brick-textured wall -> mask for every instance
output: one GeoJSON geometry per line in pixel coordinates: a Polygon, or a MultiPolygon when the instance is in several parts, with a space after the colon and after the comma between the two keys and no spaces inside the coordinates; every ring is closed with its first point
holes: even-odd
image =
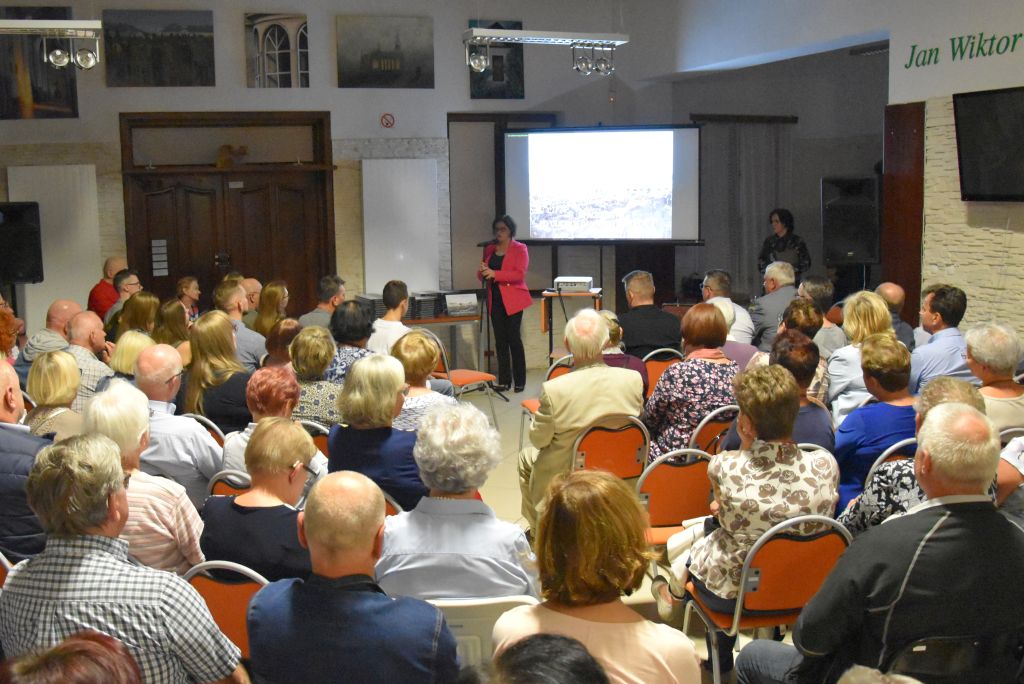
{"type": "Polygon", "coordinates": [[[958,164],[952,98],[941,98],[926,101],[924,222],[922,273],[922,286],[937,282],[945,282],[962,288],[968,296],[968,307],[962,328],[988,319],[1008,323],[1024,333],[1024,254],[1024,203],[966,202],[960,200],[958,164]]]}

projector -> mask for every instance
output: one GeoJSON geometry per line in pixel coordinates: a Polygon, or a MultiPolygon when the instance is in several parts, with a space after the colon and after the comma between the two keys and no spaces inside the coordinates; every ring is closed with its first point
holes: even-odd
{"type": "Polygon", "coordinates": [[[555,277],[554,284],[554,289],[559,292],[564,293],[589,293],[593,286],[593,277],[566,276],[555,277]]]}

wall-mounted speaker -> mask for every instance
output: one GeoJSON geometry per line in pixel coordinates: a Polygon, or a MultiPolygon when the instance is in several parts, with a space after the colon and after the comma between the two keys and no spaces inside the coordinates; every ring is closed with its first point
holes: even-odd
{"type": "Polygon", "coordinates": [[[828,265],[845,264],[873,264],[879,262],[879,207],[877,182],[875,177],[844,178],[833,178],[821,179],[821,220],[825,258],[828,265]]]}
{"type": "Polygon", "coordinates": [[[8,284],[19,283],[38,283],[43,281],[43,274],[39,206],[37,202],[0,203],[0,279],[0,283],[8,284]]]}

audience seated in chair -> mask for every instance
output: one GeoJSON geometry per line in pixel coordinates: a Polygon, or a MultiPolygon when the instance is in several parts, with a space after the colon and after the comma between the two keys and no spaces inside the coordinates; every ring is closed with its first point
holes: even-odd
{"type": "MultiPolygon", "coordinates": [[[[966,405],[953,403],[932,408],[921,427],[915,469],[928,501],[902,516],[867,533],[846,551],[816,595],[803,610],[794,631],[794,646],[757,640],[744,648],[738,660],[739,682],[789,682],[786,673],[796,666],[798,681],[820,681],[829,673],[839,673],[852,664],[877,666],[885,663],[896,651],[912,641],[926,637],[1000,634],[1021,629],[1020,606],[1024,599],[1024,585],[1012,579],[1024,572],[1024,530],[998,514],[987,492],[996,470],[999,450],[998,436],[985,415],[966,405]]],[[[1013,681],[1017,672],[972,672],[977,681],[1013,681]]]]}
{"type": "Polygon", "coordinates": [[[140,469],[151,475],[166,477],[183,486],[196,509],[201,509],[206,498],[209,479],[223,468],[223,453],[221,447],[204,427],[192,418],[174,415],[175,408],[174,399],[181,385],[182,367],[180,357],[173,347],[161,344],[143,350],[136,363],[136,386],[148,397],[150,414],[149,431],[149,445],[140,456],[140,469]]]}
{"type": "MultiPolygon", "coordinates": [[[[253,372],[259,367],[260,361],[266,352],[266,341],[264,336],[254,331],[243,322],[243,316],[247,314],[249,305],[246,290],[232,281],[224,281],[217,286],[214,292],[214,304],[217,310],[225,314],[228,318],[235,337],[231,353],[246,371],[253,372]]],[[[194,329],[204,318],[214,312],[210,311],[199,318],[193,325],[190,339],[195,355],[194,329]]],[[[259,290],[255,298],[259,301],[259,290]]],[[[256,314],[254,309],[251,313],[256,314]]]]}
{"type": "Polygon", "coordinates": [[[94,397],[87,405],[84,418],[85,431],[91,434],[101,434],[111,439],[119,448],[123,472],[131,477],[127,490],[128,519],[119,537],[128,543],[128,553],[142,564],[157,569],[183,574],[191,567],[205,560],[199,542],[203,524],[184,487],[171,479],[151,475],[140,470],[140,455],[149,444],[150,434],[149,401],[144,393],[122,380],[114,380],[108,389],[94,397]]]}
{"type": "Polygon", "coordinates": [[[537,634],[525,638],[512,645],[490,664],[470,669],[464,667],[457,684],[485,684],[489,682],[518,682],[592,684],[608,684],[609,680],[603,668],[577,639],[554,634],[537,634]]]}
{"type": "Polygon", "coordinates": [[[29,501],[48,535],[45,551],[10,571],[0,598],[0,639],[7,657],[17,657],[27,652],[51,647],[82,629],[99,629],[125,643],[140,667],[145,682],[248,682],[248,677],[239,663],[240,652],[218,629],[201,597],[183,580],[172,573],[139,566],[127,561],[127,544],[118,538],[129,517],[126,490],[130,475],[122,470],[117,444],[102,435],[80,435],[44,449],[37,458],[25,486],[29,501]]]}
{"type": "Polygon", "coordinates": [[[47,310],[45,327],[31,336],[27,341],[20,354],[13,364],[23,387],[26,383],[30,367],[39,354],[50,351],[65,351],[68,347],[68,324],[71,318],[82,311],[78,303],[70,300],[58,299],[53,302],[47,310]]]}
{"type": "Polygon", "coordinates": [[[404,335],[412,330],[401,321],[408,311],[409,301],[408,289],[405,283],[399,280],[392,280],[385,284],[382,294],[383,302],[386,311],[384,316],[373,321],[373,332],[367,341],[366,348],[375,353],[390,354],[393,345],[404,335]]]}
{"type": "MultiPolygon", "coordinates": [[[[300,388],[293,372],[285,367],[261,368],[251,376],[246,388],[246,398],[247,406],[252,415],[252,420],[243,431],[225,434],[222,469],[229,470],[246,471],[245,454],[252,435],[260,421],[269,417],[293,418],[293,410],[298,400],[300,388]]],[[[327,474],[327,458],[317,450],[310,465],[318,473],[327,474]]]]}
{"type": "MultiPolygon", "coordinates": [[[[800,408],[793,429],[792,440],[798,444],[815,444],[833,453],[835,446],[835,436],[831,420],[831,414],[824,406],[808,398],[808,388],[818,370],[820,358],[817,345],[806,335],[798,330],[787,330],[777,335],[769,359],[770,364],[777,364],[790,371],[797,383],[800,393],[800,408]]],[[[732,451],[740,448],[741,441],[735,420],[721,443],[721,451],[732,451]]]]}
{"type": "Polygon", "coordinates": [[[51,440],[31,435],[27,427],[19,423],[25,413],[24,401],[16,373],[9,364],[0,361],[0,554],[13,563],[43,551],[46,540],[39,521],[26,500],[25,482],[38,451],[51,444],[51,440]]]}
{"type": "Polygon", "coordinates": [[[315,308],[299,317],[299,323],[305,328],[315,326],[327,329],[330,327],[330,319],[335,309],[344,301],[346,296],[345,281],[335,274],[322,277],[319,281],[317,289],[317,298],[318,302],[315,308]]]}
{"type": "Polygon", "coordinates": [[[159,344],[166,344],[175,348],[181,356],[183,365],[187,367],[191,362],[191,352],[189,340],[189,329],[194,321],[188,319],[188,314],[178,299],[174,298],[165,301],[161,306],[157,315],[157,323],[152,336],[154,341],[159,344]]]}
{"type": "Polygon", "coordinates": [[[915,348],[916,344],[914,328],[901,319],[901,312],[905,303],[905,289],[896,283],[884,282],[876,286],[875,291],[886,303],[891,315],[892,326],[898,339],[912,352],[915,348]]]}
{"type": "Polygon", "coordinates": [[[783,312],[792,300],[797,297],[796,283],[796,275],[792,265],[784,261],[774,261],[765,268],[763,278],[764,295],[754,301],[749,308],[750,316],[754,326],[754,334],[751,341],[760,351],[769,352],[777,332],[777,327],[783,312]]]}
{"type": "Polygon", "coordinates": [[[143,289],[138,272],[129,268],[123,268],[113,276],[113,285],[119,297],[101,318],[106,333],[112,337],[118,328],[121,313],[128,299],[133,295],[143,289]]]}
{"type": "Polygon", "coordinates": [[[358,300],[349,300],[340,304],[332,314],[330,330],[337,347],[334,357],[324,375],[324,380],[343,385],[349,369],[355,362],[374,353],[365,347],[373,329],[371,314],[367,306],[358,300]]]}
{"type": "Polygon", "coordinates": [[[127,260],[121,256],[113,256],[106,259],[103,266],[103,274],[100,280],[90,291],[87,301],[87,309],[94,312],[102,319],[113,304],[119,300],[119,294],[113,283],[114,276],[119,272],[127,268],[127,260]]]}
{"type": "Polygon", "coordinates": [[[623,331],[623,342],[626,352],[641,359],[652,351],[662,348],[679,349],[681,340],[680,335],[679,320],[674,314],[661,310],[654,302],[655,288],[652,274],[646,271],[636,270],[626,275],[622,280],[629,309],[619,318],[623,331]]]}
{"type": "Polygon", "coordinates": [[[71,408],[80,414],[86,403],[95,393],[98,384],[102,378],[112,376],[114,373],[107,364],[115,349],[113,344],[106,341],[106,336],[101,322],[95,314],[89,311],[83,311],[72,317],[68,325],[68,334],[69,344],[67,351],[75,358],[80,374],[80,382],[78,391],[71,408]]]}
{"type": "MultiPolygon", "coordinates": [[[[784,330],[797,330],[813,340],[820,331],[824,319],[810,300],[805,298],[798,298],[791,301],[782,313],[777,334],[781,334],[784,330]]],[[[828,392],[830,385],[827,357],[822,355],[819,346],[819,363],[808,389],[808,396],[823,404],[827,404],[828,392]]],[[[750,369],[769,364],[769,352],[758,351],[746,366],[741,366],[741,369],[750,369]]]]}
{"type": "Polygon", "coordinates": [[[754,335],[754,325],[747,310],[732,300],[732,282],[731,275],[726,271],[719,269],[713,269],[705,272],[701,285],[703,301],[717,305],[718,302],[727,303],[733,310],[733,315],[727,339],[737,342],[738,344],[749,345],[754,335]]]}
{"type": "Polygon", "coordinates": [[[812,338],[818,346],[821,357],[826,360],[835,350],[848,344],[848,339],[844,331],[825,317],[833,303],[834,285],[828,278],[821,276],[806,276],[801,282],[797,290],[798,296],[811,302],[822,317],[822,324],[820,329],[812,338]]]}
{"type": "MultiPolygon", "coordinates": [[[[740,369],[746,368],[754,356],[762,353],[758,351],[756,347],[748,343],[737,342],[731,337],[733,333],[729,332],[723,345],[722,350],[726,357],[735,362],[740,369]]],[[[735,308],[730,300],[723,298],[713,298],[707,302],[714,305],[721,312],[726,323],[727,329],[731,331],[735,321],[735,308]]]]}
{"type": "Polygon", "coordinates": [[[966,294],[958,287],[942,284],[933,284],[923,289],[920,321],[924,331],[932,335],[927,343],[916,346],[912,354],[910,387],[911,394],[918,394],[932,378],[943,376],[959,378],[977,385],[981,382],[969,369],[965,360],[966,344],[958,326],[966,311],[967,301],[966,294]]]}
{"type": "Polygon", "coordinates": [[[499,618],[492,631],[496,660],[518,641],[538,633],[558,634],[578,639],[604,668],[610,682],[678,682],[682,684],[698,684],[700,677],[697,658],[689,637],[668,626],[649,622],[622,601],[622,595],[640,588],[651,555],[646,542],[647,516],[630,486],[608,473],[599,471],[576,471],[554,479],[536,530],[535,543],[544,603],[511,609],[499,618]]]}
{"type": "Polygon", "coordinates": [[[402,364],[406,383],[409,387],[400,413],[394,420],[393,425],[394,429],[415,431],[423,417],[433,408],[456,404],[455,398],[432,390],[430,386],[430,375],[437,366],[440,358],[440,351],[433,339],[426,332],[413,330],[399,338],[391,347],[390,354],[402,364]]]}
{"type": "Polygon", "coordinates": [[[840,426],[850,412],[871,398],[864,381],[860,358],[860,344],[871,335],[888,332],[892,334],[891,317],[884,300],[873,292],[861,291],[847,297],[843,306],[843,330],[852,342],[836,351],[828,358],[828,371],[829,383],[826,403],[831,406],[835,423],[840,426]]]}
{"type": "MultiPolygon", "coordinates": [[[[234,276],[230,274],[222,280],[222,284],[229,283],[242,289],[244,300],[242,307],[242,324],[252,332],[261,300],[263,285],[258,279],[251,277],[246,278],[235,272],[234,276]]],[[[216,303],[217,298],[215,294],[215,304],[219,307],[216,303]]]]}
{"type": "Polygon", "coordinates": [[[286,282],[280,280],[276,280],[269,283],[262,289],[257,314],[252,324],[252,330],[265,338],[269,336],[271,330],[277,322],[286,317],[286,310],[290,297],[286,282]]]}
{"type": "Polygon", "coordinates": [[[37,405],[25,416],[24,423],[36,437],[52,435],[54,440],[58,441],[82,432],[82,415],[70,408],[76,397],[80,380],[80,374],[74,358],[65,351],[51,351],[38,354],[30,369],[26,389],[37,405]]]}
{"type": "Polygon", "coordinates": [[[291,371],[290,344],[303,328],[295,318],[280,318],[268,332],[266,343],[267,353],[261,361],[261,367],[275,367],[279,366],[286,367],[291,371]]]}
{"type": "Polygon", "coordinates": [[[115,373],[111,376],[101,378],[96,387],[96,393],[104,391],[112,379],[122,379],[130,382],[134,381],[134,369],[135,363],[141,351],[155,344],[154,340],[146,333],[136,330],[128,330],[121,337],[109,361],[109,366],[115,373]]]}
{"type": "Polygon", "coordinates": [[[150,292],[140,291],[133,294],[125,303],[120,315],[114,339],[117,343],[125,333],[133,330],[150,335],[155,327],[157,314],[160,304],[158,297],[150,292]]]}
{"type": "Polygon", "coordinates": [[[28,652],[17,658],[0,662],[0,681],[10,684],[45,684],[51,682],[66,684],[143,684],[139,666],[125,645],[119,640],[94,630],[84,630],[70,636],[51,648],[28,652]]]}
{"type": "MultiPolygon", "coordinates": [[[[651,586],[663,614],[672,613],[688,581],[692,581],[702,601],[714,611],[732,614],[735,608],[740,571],[748,553],[758,537],[779,522],[805,514],[833,516],[840,472],[832,455],[823,450],[805,451],[792,442],[792,430],[798,414],[800,390],[792,374],[779,364],[742,372],[735,380],[735,396],[740,409],[737,426],[741,441],[740,450],[724,452],[712,456],[708,471],[714,493],[713,516],[705,519],[703,528],[691,528],[670,538],[667,545],[672,571],[668,584],[663,580],[651,586]]],[[[719,660],[723,672],[732,669],[732,649],[736,638],[719,634],[719,660]]],[[[812,534],[819,530],[807,528],[803,533],[812,534]]]]}
{"type": "Polygon", "coordinates": [[[605,318],[609,331],[609,338],[602,351],[603,359],[606,365],[613,367],[626,368],[635,371],[640,374],[643,385],[642,390],[646,398],[649,387],[649,381],[647,368],[642,359],[622,351],[621,344],[623,332],[618,318],[612,310],[604,309],[599,312],[601,316],[605,318]]]}
{"type": "Polygon", "coordinates": [[[582,309],[566,323],[564,343],[574,358],[574,371],[542,383],[539,409],[533,416],[529,434],[531,444],[520,452],[518,470],[522,500],[522,513],[531,528],[535,528],[541,504],[549,483],[556,475],[567,472],[572,468],[574,442],[580,431],[595,420],[609,414],[639,415],[643,408],[642,379],[637,373],[627,369],[609,367],[604,363],[602,351],[609,336],[608,327],[604,319],[593,309],[582,309]]]}
{"type": "MultiPolygon", "coordinates": [[[[866,484],[864,492],[850,502],[844,511],[837,511],[837,518],[855,537],[891,517],[903,514],[918,504],[925,501],[925,494],[916,480],[913,458],[900,458],[881,464],[866,484]]],[[[964,381],[951,378],[937,378],[914,399],[915,429],[919,431],[930,410],[939,405],[952,402],[964,403],[984,413],[985,409],[983,398],[975,387],[964,381]]],[[[1003,474],[1003,463],[999,472],[1003,474]]]]}
{"type": "Polygon", "coordinates": [[[713,304],[701,303],[690,308],[683,317],[682,326],[684,360],[668,367],[661,376],[646,404],[644,421],[651,433],[650,461],[675,449],[687,448],[693,431],[704,417],[713,410],[735,403],[733,392],[733,381],[738,371],[736,363],[727,358],[722,350],[728,331],[722,312],[713,304]]]}
{"type": "Polygon", "coordinates": [[[250,475],[253,486],[238,496],[213,496],[208,499],[202,511],[204,526],[200,542],[207,560],[231,561],[246,566],[272,581],[290,577],[308,577],[311,569],[308,551],[299,543],[296,531],[297,505],[310,478],[315,474],[309,466],[316,451],[312,439],[300,425],[284,417],[263,418],[256,427],[245,450],[245,469],[250,475]]]}
{"type": "MultiPolygon", "coordinates": [[[[400,413],[407,388],[401,363],[389,356],[371,354],[352,365],[338,400],[339,409],[346,422],[332,427],[328,439],[329,471],[352,470],[366,475],[397,501],[403,510],[412,510],[428,491],[422,482],[412,454],[416,439],[416,433],[394,429],[393,420],[400,413]]],[[[344,310],[344,304],[335,315],[344,310]]]]}
{"type": "Polygon", "coordinates": [[[299,400],[292,414],[295,419],[310,420],[329,427],[341,421],[341,417],[337,407],[337,398],[340,388],[337,384],[323,379],[324,374],[332,361],[336,350],[334,342],[328,329],[317,326],[307,326],[302,329],[289,346],[289,355],[300,389],[299,400]]]}
{"type": "Polygon", "coordinates": [[[414,454],[422,480],[429,488],[430,496],[421,498],[415,509],[386,518],[382,555],[376,566],[377,581],[388,594],[426,599],[537,595],[534,557],[524,533],[517,525],[497,519],[493,510],[477,498],[479,489],[502,458],[500,438],[481,411],[469,404],[436,407],[424,417],[419,428],[414,454]]]}
{"type": "Polygon", "coordinates": [[[970,328],[964,335],[966,363],[971,373],[981,381],[980,392],[985,402],[987,416],[998,431],[1013,428],[1024,427],[1024,387],[1013,380],[1023,352],[1019,336],[1011,326],[994,323],[987,323],[970,328]]]}
{"type": "Polygon", "coordinates": [[[840,469],[839,500],[836,511],[844,511],[849,501],[861,493],[870,468],[883,451],[900,441],[915,437],[915,419],[914,400],[907,388],[910,371],[910,353],[891,331],[869,336],[861,343],[860,356],[864,384],[875,400],[853,410],[837,430],[834,453],[840,469]]]}
{"type": "Polygon", "coordinates": [[[455,681],[458,671],[455,642],[439,609],[415,598],[391,598],[373,582],[374,565],[380,556],[384,531],[385,503],[379,488],[366,477],[354,472],[332,473],[313,486],[305,511],[298,513],[298,535],[303,546],[308,547],[314,573],[307,579],[287,579],[271,583],[259,591],[250,603],[248,621],[252,670],[256,681],[327,683],[339,680],[426,684],[455,681]],[[318,645],[311,657],[296,660],[294,656],[314,643],[318,645]]]}
{"type": "Polygon", "coordinates": [[[186,276],[179,279],[176,284],[175,293],[175,300],[179,303],[186,314],[186,320],[189,325],[195,321],[199,315],[199,310],[198,305],[201,292],[198,279],[193,276],[186,276]]]}
{"type": "Polygon", "coordinates": [[[187,373],[181,378],[181,388],[176,398],[177,412],[202,415],[214,423],[224,433],[243,430],[253,418],[246,405],[246,386],[252,374],[238,360],[235,354],[235,345],[237,330],[233,331],[233,321],[220,311],[211,311],[202,315],[190,329],[190,339],[193,358],[187,373]]]}

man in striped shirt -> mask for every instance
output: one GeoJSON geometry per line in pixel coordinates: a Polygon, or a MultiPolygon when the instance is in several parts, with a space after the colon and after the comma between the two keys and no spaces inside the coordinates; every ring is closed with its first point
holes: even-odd
{"type": "Polygon", "coordinates": [[[75,436],[40,451],[26,484],[28,500],[49,537],[44,552],[17,565],[10,573],[0,596],[0,642],[7,657],[14,657],[35,649],[51,647],[83,629],[94,629],[123,641],[139,664],[145,682],[205,682],[248,683],[248,676],[239,662],[240,651],[220,632],[202,598],[188,583],[171,573],[138,566],[127,560],[127,543],[118,539],[128,516],[126,489],[129,478],[122,469],[118,447],[110,438],[99,435],[75,436]]]}

